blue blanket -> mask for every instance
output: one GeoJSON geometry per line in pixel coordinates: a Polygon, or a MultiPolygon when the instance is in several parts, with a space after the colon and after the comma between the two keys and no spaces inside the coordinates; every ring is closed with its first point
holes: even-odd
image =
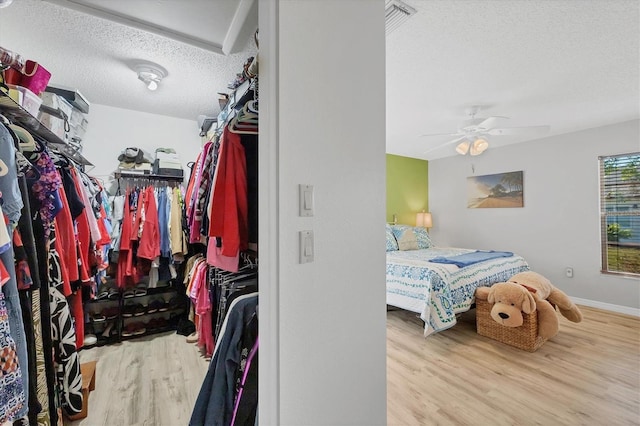
{"type": "Polygon", "coordinates": [[[441,256],[430,259],[429,262],[447,264],[452,264],[457,266],[460,268],[468,266],[477,263],[492,259],[513,256],[513,252],[495,251],[481,251],[477,251],[458,255],[447,257],[443,257],[441,256]]]}

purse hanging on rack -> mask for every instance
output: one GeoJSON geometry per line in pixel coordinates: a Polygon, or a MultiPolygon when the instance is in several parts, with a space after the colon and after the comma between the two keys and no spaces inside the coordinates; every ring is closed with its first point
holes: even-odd
{"type": "Polygon", "coordinates": [[[28,89],[36,95],[39,96],[44,91],[47,86],[51,76],[51,73],[40,64],[31,60],[27,60],[25,66],[24,73],[20,80],[20,85],[28,89]]]}

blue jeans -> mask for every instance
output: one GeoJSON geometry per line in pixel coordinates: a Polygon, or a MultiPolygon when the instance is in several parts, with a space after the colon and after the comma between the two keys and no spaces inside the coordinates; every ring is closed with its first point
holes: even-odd
{"type": "MultiPolygon", "coordinates": [[[[29,399],[28,392],[29,388],[28,365],[28,359],[26,341],[26,337],[23,324],[21,308],[15,272],[13,247],[11,247],[0,255],[0,259],[9,273],[10,279],[2,287],[5,297],[8,314],[10,332],[16,344],[16,351],[21,372],[25,396],[25,404],[23,408],[16,416],[21,417],[28,415],[28,403],[29,399]]],[[[9,235],[13,235],[11,231],[9,235]]]]}

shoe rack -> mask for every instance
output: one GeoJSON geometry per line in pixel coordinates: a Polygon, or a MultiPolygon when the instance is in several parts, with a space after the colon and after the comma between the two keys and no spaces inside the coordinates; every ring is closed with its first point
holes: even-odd
{"type": "Polygon", "coordinates": [[[185,313],[188,306],[188,298],[172,286],[168,286],[153,288],[146,288],[146,284],[127,289],[119,289],[112,283],[106,283],[102,288],[96,299],[90,301],[85,304],[85,334],[94,334],[97,338],[96,346],[118,343],[124,340],[168,331],[176,330],[178,321],[185,313]]]}

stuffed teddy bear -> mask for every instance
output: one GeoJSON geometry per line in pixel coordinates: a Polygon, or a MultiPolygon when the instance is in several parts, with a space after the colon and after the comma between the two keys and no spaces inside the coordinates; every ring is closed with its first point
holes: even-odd
{"type": "Polygon", "coordinates": [[[565,293],[558,289],[545,277],[535,272],[527,271],[515,275],[506,282],[495,284],[491,287],[480,287],[476,289],[476,297],[482,300],[486,300],[492,305],[491,316],[496,322],[509,327],[520,327],[523,323],[522,312],[530,314],[538,310],[538,336],[547,339],[555,336],[558,332],[558,318],[553,305],[557,306],[561,314],[571,321],[577,323],[582,320],[582,314],[578,308],[565,293]]]}

